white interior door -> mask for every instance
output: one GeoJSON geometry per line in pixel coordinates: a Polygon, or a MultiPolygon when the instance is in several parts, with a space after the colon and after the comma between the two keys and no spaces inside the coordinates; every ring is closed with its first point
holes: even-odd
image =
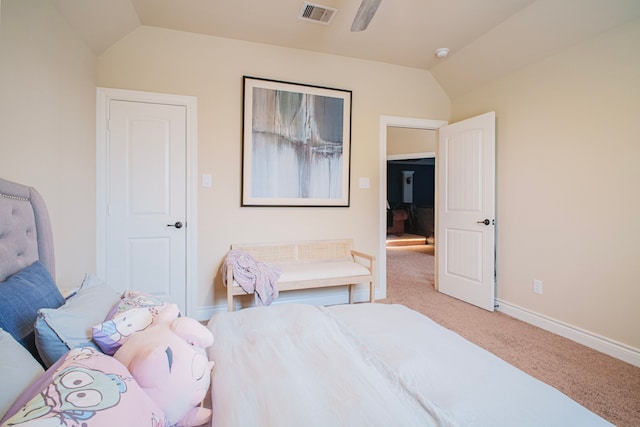
{"type": "Polygon", "coordinates": [[[109,111],[107,157],[107,248],[106,273],[109,284],[119,290],[131,289],[155,295],[167,301],[176,303],[184,313],[186,302],[186,106],[115,100],[109,100],[109,111]]]}
{"type": "Polygon", "coordinates": [[[439,291],[491,311],[494,311],[495,288],[495,113],[491,112],[440,128],[437,157],[437,170],[438,210],[436,243],[437,265],[437,281],[439,291]]]}

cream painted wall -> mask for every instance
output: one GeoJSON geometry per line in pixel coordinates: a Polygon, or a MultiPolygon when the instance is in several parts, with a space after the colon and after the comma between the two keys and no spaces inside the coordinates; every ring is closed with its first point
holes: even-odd
{"type": "Polygon", "coordinates": [[[435,152],[437,143],[437,131],[433,130],[418,129],[395,127],[389,127],[387,130],[387,155],[391,155],[415,153],[435,152]]]}
{"type": "Polygon", "coordinates": [[[492,83],[452,102],[453,121],[495,109],[497,117],[497,226],[498,298],[528,310],[640,349],[640,223],[638,216],[640,205],[640,74],[640,21],[634,21],[492,83]],[[543,295],[532,294],[532,279],[543,280],[543,295]]]}
{"type": "Polygon", "coordinates": [[[213,187],[198,189],[198,305],[201,310],[223,302],[224,290],[218,270],[231,243],[350,237],[359,249],[376,255],[379,247],[379,199],[378,178],[379,116],[390,115],[448,120],[450,108],[449,99],[427,71],[304,51],[149,27],[140,27],[99,56],[97,84],[104,87],[171,93],[196,96],[198,100],[198,174],[209,173],[213,175],[213,187]],[[351,206],[347,208],[270,208],[240,207],[241,182],[242,75],[247,75],[352,90],[353,94],[352,125],[351,206]],[[358,177],[370,177],[370,189],[358,189],[358,177]]]}
{"type": "Polygon", "coordinates": [[[53,225],[56,254],[57,283],[62,289],[80,285],[85,273],[95,271],[95,85],[96,57],[75,35],[49,2],[37,0],[3,0],[1,4],[0,51],[0,177],[35,187],[46,200],[53,225]]]}

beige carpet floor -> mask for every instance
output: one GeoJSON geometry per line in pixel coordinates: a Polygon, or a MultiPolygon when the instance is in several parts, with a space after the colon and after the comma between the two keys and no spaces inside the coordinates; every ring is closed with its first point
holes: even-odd
{"type": "Polygon", "coordinates": [[[388,247],[387,252],[387,298],[377,302],[402,304],[422,313],[529,374],[558,389],[576,401],[619,427],[640,427],[640,368],[634,366],[499,312],[489,312],[445,295],[434,290],[434,267],[433,246],[420,246],[388,247]]]}

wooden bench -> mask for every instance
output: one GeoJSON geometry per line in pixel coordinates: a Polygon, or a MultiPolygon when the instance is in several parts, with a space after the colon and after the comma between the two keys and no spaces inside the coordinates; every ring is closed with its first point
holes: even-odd
{"type": "MultiPolygon", "coordinates": [[[[361,283],[369,283],[370,302],[375,302],[375,292],[374,270],[375,257],[352,249],[353,243],[351,239],[341,239],[339,240],[319,240],[277,243],[233,244],[231,248],[250,254],[257,260],[278,267],[282,272],[277,283],[278,291],[299,290],[349,285],[349,303],[354,303],[354,285],[361,283]]],[[[234,281],[232,268],[227,268],[227,299],[229,312],[234,310],[234,296],[248,294],[234,281]]]]}

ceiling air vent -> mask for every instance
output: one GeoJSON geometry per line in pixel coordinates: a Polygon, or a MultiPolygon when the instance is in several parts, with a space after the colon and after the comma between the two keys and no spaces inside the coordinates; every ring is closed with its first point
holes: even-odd
{"type": "Polygon", "coordinates": [[[324,6],[319,5],[305,2],[300,13],[299,18],[300,19],[328,25],[337,11],[337,9],[331,8],[324,6]]]}

